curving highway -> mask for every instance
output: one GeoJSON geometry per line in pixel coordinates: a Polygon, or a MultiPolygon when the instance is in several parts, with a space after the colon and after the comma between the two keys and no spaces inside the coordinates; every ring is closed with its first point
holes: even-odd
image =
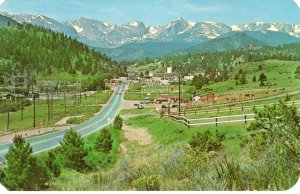
{"type": "MultiPolygon", "coordinates": [[[[109,101],[100,113],[92,119],[88,121],[77,126],[73,127],[73,129],[80,133],[82,136],[86,136],[104,127],[113,121],[114,117],[118,114],[120,106],[121,105],[124,93],[124,89],[125,85],[124,84],[120,84],[113,95],[109,101]]],[[[37,153],[51,149],[55,147],[59,146],[59,142],[63,139],[64,134],[67,129],[59,131],[51,133],[33,137],[27,138],[26,141],[30,143],[33,148],[33,153],[37,153]]],[[[0,162],[2,163],[5,159],[4,154],[8,151],[9,147],[12,143],[4,144],[0,145],[0,162]]]]}

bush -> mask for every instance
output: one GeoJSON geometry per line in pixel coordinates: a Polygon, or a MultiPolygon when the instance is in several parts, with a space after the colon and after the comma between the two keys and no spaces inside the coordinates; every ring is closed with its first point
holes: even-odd
{"type": "Polygon", "coordinates": [[[37,159],[32,156],[32,148],[29,143],[25,142],[25,139],[20,135],[16,135],[13,139],[13,145],[9,147],[9,151],[4,155],[7,160],[7,165],[4,169],[4,173],[2,174],[1,181],[9,190],[24,190],[29,191],[42,189],[46,187],[45,184],[49,179],[48,174],[47,176],[46,168],[42,165],[38,163],[37,159]]]}
{"type": "Polygon", "coordinates": [[[117,115],[115,118],[113,123],[114,127],[114,128],[119,129],[121,130],[123,125],[123,119],[119,116],[121,115],[117,115]]]}
{"type": "Polygon", "coordinates": [[[223,134],[220,135],[217,130],[216,131],[215,135],[212,134],[208,131],[204,133],[202,133],[198,132],[192,139],[189,143],[192,149],[202,152],[217,151],[219,151],[223,149],[224,147],[222,143],[225,139],[225,135],[223,134]]]}
{"type": "Polygon", "coordinates": [[[112,145],[113,141],[110,133],[108,129],[105,128],[100,131],[100,134],[97,138],[95,145],[95,149],[98,151],[99,151],[106,153],[110,153],[108,152],[112,149],[112,145]]]}
{"type": "Polygon", "coordinates": [[[72,169],[79,171],[85,171],[88,167],[86,163],[85,162],[85,158],[88,154],[87,150],[86,149],[85,151],[83,138],[80,135],[80,134],[73,129],[70,129],[65,132],[63,142],[60,142],[61,146],[61,151],[64,161],[65,166],[72,169]]]}
{"type": "Polygon", "coordinates": [[[133,181],[133,185],[137,190],[142,191],[158,191],[160,190],[161,180],[159,175],[152,175],[148,176],[146,175],[133,181]]]}

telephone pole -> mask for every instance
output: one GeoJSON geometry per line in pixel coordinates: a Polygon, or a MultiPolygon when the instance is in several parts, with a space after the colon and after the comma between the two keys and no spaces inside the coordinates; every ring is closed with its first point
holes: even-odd
{"type": "Polygon", "coordinates": [[[181,76],[179,73],[179,78],[178,76],[179,80],[179,83],[178,81],[179,87],[179,95],[178,93],[179,97],[179,115],[180,117],[181,105],[181,76]]]}
{"type": "Polygon", "coordinates": [[[36,116],[35,101],[34,87],[35,79],[35,75],[33,75],[32,80],[32,90],[33,104],[33,117],[34,115],[33,125],[34,129],[36,126],[36,116]]]}

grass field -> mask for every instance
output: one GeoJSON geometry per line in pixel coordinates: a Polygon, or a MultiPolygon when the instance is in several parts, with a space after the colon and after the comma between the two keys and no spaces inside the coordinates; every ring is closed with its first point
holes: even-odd
{"type": "MultiPolygon", "coordinates": [[[[46,100],[36,100],[36,128],[39,128],[39,121],[42,120],[44,121],[44,127],[50,127],[65,116],[84,115],[80,119],[76,119],[75,123],[82,122],[91,118],[94,114],[100,110],[101,106],[100,104],[104,104],[109,98],[111,94],[103,92],[98,92],[97,95],[95,94],[89,97],[82,97],[81,104],[77,104],[76,108],[74,108],[74,98],[68,97],[66,99],[66,113],[65,115],[64,103],[64,99],[57,99],[53,100],[53,114],[52,112],[53,118],[48,122],[48,106],[46,100]],[[96,102],[96,95],[97,97],[97,105],[96,102]]],[[[10,119],[9,132],[15,132],[33,128],[33,105],[25,107],[23,111],[23,122],[21,119],[21,110],[14,112],[10,112],[10,119]]],[[[7,113],[2,113],[0,116],[0,133],[5,133],[7,129],[7,113]]]]}

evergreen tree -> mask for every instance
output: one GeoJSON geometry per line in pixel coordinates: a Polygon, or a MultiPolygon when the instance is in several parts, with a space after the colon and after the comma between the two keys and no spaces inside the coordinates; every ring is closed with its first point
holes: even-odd
{"type": "Polygon", "coordinates": [[[107,153],[112,149],[112,145],[113,141],[111,137],[111,135],[108,129],[105,128],[100,131],[100,135],[98,136],[96,141],[95,148],[97,151],[101,151],[102,152],[107,153]]]}
{"type": "Polygon", "coordinates": [[[115,129],[120,129],[121,131],[123,124],[123,119],[119,116],[121,115],[117,115],[115,119],[114,120],[113,124],[115,129]]]}
{"type": "Polygon", "coordinates": [[[52,150],[51,149],[48,153],[48,157],[45,163],[46,163],[47,168],[49,172],[49,173],[50,176],[54,175],[54,177],[58,177],[60,174],[61,173],[60,166],[55,155],[56,153],[52,150]]]}
{"type": "Polygon", "coordinates": [[[259,76],[259,81],[263,82],[266,81],[267,81],[267,76],[263,73],[262,72],[259,76]]]}
{"type": "Polygon", "coordinates": [[[252,79],[252,82],[256,82],[257,80],[255,74],[252,79]]]}
{"type": "Polygon", "coordinates": [[[87,150],[86,149],[85,151],[83,138],[80,135],[80,134],[73,129],[70,129],[65,132],[64,138],[62,142],[60,142],[61,146],[61,152],[64,158],[64,163],[66,167],[79,171],[83,171],[87,169],[88,166],[87,166],[85,162],[85,158],[88,154],[87,150]]]}
{"type": "Polygon", "coordinates": [[[32,148],[29,143],[26,143],[24,138],[20,135],[16,135],[13,139],[13,145],[9,147],[9,151],[4,155],[7,160],[7,165],[4,170],[4,177],[1,182],[10,190],[39,190],[45,188],[45,184],[49,179],[46,170],[43,166],[38,163],[37,159],[32,156],[32,148]]]}

